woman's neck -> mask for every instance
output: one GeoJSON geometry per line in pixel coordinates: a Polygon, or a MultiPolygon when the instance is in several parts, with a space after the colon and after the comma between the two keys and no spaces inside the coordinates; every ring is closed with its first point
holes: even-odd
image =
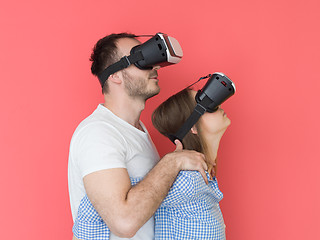
{"type": "Polygon", "coordinates": [[[205,158],[206,156],[206,162],[208,166],[208,171],[211,177],[215,176],[217,168],[216,169],[217,161],[216,163],[217,158],[218,150],[221,138],[222,138],[223,134],[224,133],[221,134],[211,135],[204,138],[204,145],[203,143],[205,158]]]}
{"type": "Polygon", "coordinates": [[[208,164],[214,165],[216,164],[215,159],[216,161],[219,146],[222,135],[220,136],[215,136],[204,139],[205,140],[205,144],[204,149],[206,157],[206,160],[208,164]]]}

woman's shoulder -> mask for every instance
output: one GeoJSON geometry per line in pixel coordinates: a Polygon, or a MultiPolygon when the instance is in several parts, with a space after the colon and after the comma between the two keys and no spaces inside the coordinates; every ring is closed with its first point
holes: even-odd
{"type": "MultiPolygon", "coordinates": [[[[178,179],[187,180],[193,180],[191,181],[196,182],[200,181],[204,183],[206,182],[204,181],[203,177],[199,171],[180,171],[179,175],[177,177],[177,181],[178,179]]],[[[209,172],[205,172],[208,180],[210,180],[210,177],[208,173],[209,172]]]]}
{"type": "Polygon", "coordinates": [[[168,204],[172,204],[181,203],[187,201],[195,196],[195,187],[194,189],[195,183],[195,177],[196,173],[192,173],[195,171],[180,171],[175,181],[171,187],[169,192],[167,196],[164,200],[162,204],[162,206],[167,206],[168,204]]]}
{"type": "MultiPolygon", "coordinates": [[[[188,195],[190,196],[195,194],[195,193],[198,189],[207,185],[200,172],[196,171],[180,171],[180,172],[175,181],[172,187],[172,190],[177,189],[185,189],[183,190],[189,193],[188,195]]],[[[209,181],[209,176],[207,173],[207,177],[209,181]]]]}
{"type": "Polygon", "coordinates": [[[209,173],[205,171],[208,182],[208,185],[203,178],[203,177],[199,171],[180,171],[180,172],[176,180],[177,187],[178,186],[187,186],[190,190],[190,192],[192,188],[193,195],[197,195],[197,193],[207,191],[215,191],[217,188],[219,191],[217,179],[218,178],[214,177],[211,180],[209,173]]]}

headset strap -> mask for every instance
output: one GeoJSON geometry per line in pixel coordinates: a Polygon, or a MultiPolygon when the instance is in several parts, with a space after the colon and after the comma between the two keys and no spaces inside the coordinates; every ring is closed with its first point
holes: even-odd
{"type": "Polygon", "coordinates": [[[108,78],[110,75],[123,69],[128,67],[128,66],[137,62],[144,59],[144,58],[141,51],[134,52],[136,53],[126,56],[122,57],[119,61],[111,65],[102,71],[102,73],[98,75],[99,80],[102,87],[103,87],[105,82],[108,78]]]}
{"type": "Polygon", "coordinates": [[[182,144],[182,140],[189,131],[199,119],[206,111],[206,108],[202,106],[206,106],[210,104],[211,102],[210,98],[206,96],[205,96],[203,100],[198,103],[197,104],[192,113],[186,121],[182,126],[174,135],[170,134],[167,136],[174,144],[174,142],[177,138],[182,144]]]}

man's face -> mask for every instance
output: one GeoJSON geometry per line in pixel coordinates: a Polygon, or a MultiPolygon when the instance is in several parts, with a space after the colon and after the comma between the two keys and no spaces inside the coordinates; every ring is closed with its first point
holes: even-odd
{"type": "MultiPolygon", "coordinates": [[[[142,70],[131,64],[128,68],[121,70],[125,88],[129,96],[136,98],[137,97],[146,100],[156,95],[160,92],[160,88],[158,84],[158,77],[157,70],[161,67],[157,66],[150,70],[142,70]]],[[[135,46],[141,44],[140,42],[134,39],[128,38],[118,39],[117,46],[121,57],[130,55],[130,50],[135,46]]]]}

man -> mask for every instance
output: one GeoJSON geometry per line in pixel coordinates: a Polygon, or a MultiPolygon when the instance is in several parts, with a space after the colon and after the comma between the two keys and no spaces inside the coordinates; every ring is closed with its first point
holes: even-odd
{"type": "MultiPolygon", "coordinates": [[[[146,100],[159,93],[158,78],[157,70],[161,67],[155,66],[149,70],[142,70],[131,64],[130,66],[109,76],[103,87],[104,102],[90,116],[80,123],[72,138],[70,146],[68,173],[70,201],[74,223],[73,231],[75,239],[115,239],[126,238],[147,240],[154,238],[154,222],[153,215],[165,197],[180,170],[198,170],[207,181],[205,172],[207,168],[202,154],[194,151],[183,150],[180,141],[176,142],[176,150],[166,155],[159,161],[159,156],[146,129],[140,120],[140,115],[145,106],[146,100]]],[[[121,57],[130,55],[131,48],[140,44],[134,35],[124,33],[120,34],[112,34],[98,41],[91,56],[92,64],[92,73],[97,76],[108,66],[118,61],[121,57]]]]}

